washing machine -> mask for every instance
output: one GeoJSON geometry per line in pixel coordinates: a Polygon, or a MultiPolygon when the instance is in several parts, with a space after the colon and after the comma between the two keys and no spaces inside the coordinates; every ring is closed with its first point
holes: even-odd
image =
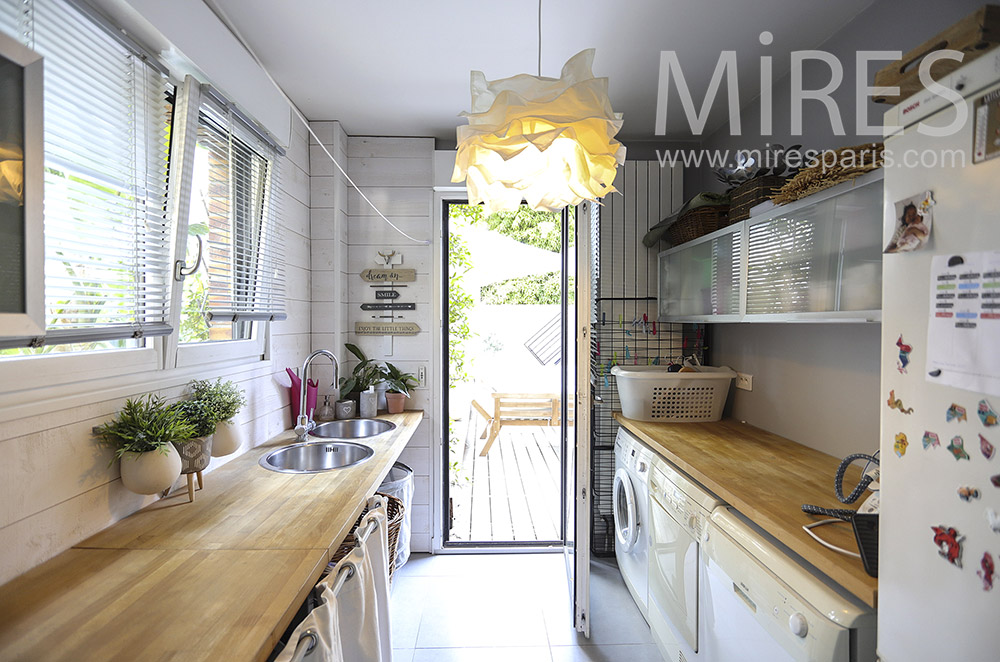
{"type": "Polygon", "coordinates": [[[620,427],[615,440],[615,474],[613,486],[613,511],[616,540],[615,552],[619,568],[626,585],[642,614],[647,618],[648,594],[648,478],[654,453],[633,435],[620,427]]]}
{"type": "Polygon", "coordinates": [[[713,662],[875,662],[876,611],[814,574],[738,513],[728,507],[719,507],[712,513],[703,546],[706,583],[702,604],[704,623],[705,648],[713,662]]]}

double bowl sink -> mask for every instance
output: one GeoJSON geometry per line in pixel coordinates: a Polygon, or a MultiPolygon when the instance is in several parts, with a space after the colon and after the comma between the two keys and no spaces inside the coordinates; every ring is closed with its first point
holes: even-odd
{"type": "Polygon", "coordinates": [[[353,440],[371,438],[397,428],[395,423],[379,419],[346,419],[319,424],[307,435],[316,439],[282,447],[263,456],[258,463],[263,467],[274,472],[312,474],[353,466],[369,460],[374,454],[374,450],[368,446],[353,440]]]}

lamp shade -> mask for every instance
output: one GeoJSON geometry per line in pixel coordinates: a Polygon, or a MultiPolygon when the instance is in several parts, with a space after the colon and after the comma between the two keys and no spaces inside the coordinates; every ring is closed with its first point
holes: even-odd
{"type": "Polygon", "coordinates": [[[612,111],[608,94],[608,78],[595,78],[591,72],[595,49],[587,49],[572,57],[564,66],[559,79],[522,75],[488,82],[481,71],[471,73],[472,111],[460,115],[468,118],[469,124],[458,128],[456,164],[452,182],[466,181],[470,204],[483,203],[487,213],[517,209],[523,198],[531,209],[552,212],[588,200],[596,200],[614,191],[613,182],[617,165],[624,163],[625,147],[613,138],[622,127],[622,115],[612,111]]]}

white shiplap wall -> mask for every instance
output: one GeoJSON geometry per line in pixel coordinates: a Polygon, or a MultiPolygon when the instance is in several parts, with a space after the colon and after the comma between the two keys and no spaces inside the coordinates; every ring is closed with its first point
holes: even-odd
{"type": "MultiPolygon", "coordinates": [[[[47,414],[18,417],[11,405],[13,398],[0,393],[0,520],[0,585],[155,500],[128,492],[121,484],[117,463],[109,468],[110,452],[99,446],[90,431],[118,411],[126,398],[152,391],[173,400],[181,396],[189,379],[233,379],[246,391],[248,404],[237,418],[252,446],[260,444],[290,425],[287,390],[277,382],[284,365],[299,365],[310,348],[309,162],[306,135],[303,126],[293,127],[287,156],[282,158],[282,222],[287,260],[288,320],[272,325],[269,362],[224,368],[197,367],[129,376],[142,386],[114,386],[112,380],[81,381],[59,391],[59,398],[40,393],[51,405],[47,414]]],[[[205,480],[211,482],[211,470],[238,455],[213,460],[205,480]]],[[[12,385],[2,384],[0,391],[8,391],[12,385]]]]}
{"type": "MultiPolygon", "coordinates": [[[[422,366],[427,370],[428,386],[416,389],[407,407],[425,410],[425,418],[399,459],[414,469],[415,491],[411,514],[411,546],[414,551],[428,551],[431,547],[431,479],[432,473],[431,415],[438,403],[432,395],[435,371],[431,361],[433,334],[440,328],[432,312],[434,260],[433,246],[417,245],[401,236],[379,218],[355,190],[350,188],[318,145],[311,146],[312,168],[313,296],[312,337],[314,349],[329,348],[343,360],[350,357],[343,348],[345,342],[357,344],[370,357],[388,360],[404,371],[414,373],[422,366]],[[374,302],[373,289],[358,276],[363,269],[376,267],[376,253],[395,250],[404,257],[400,267],[417,269],[417,282],[405,284],[398,302],[416,302],[416,311],[401,314],[420,325],[421,333],[411,337],[360,337],[353,335],[354,322],[370,320],[371,312],[360,311],[360,303],[374,302]]],[[[433,138],[348,137],[337,122],[315,122],[311,125],[322,142],[379,209],[405,232],[419,239],[432,239],[432,172],[433,138]]],[[[329,390],[330,376],[321,370],[316,373],[323,376],[319,393],[329,390]]],[[[352,369],[354,360],[345,361],[342,372],[352,369]]]]}

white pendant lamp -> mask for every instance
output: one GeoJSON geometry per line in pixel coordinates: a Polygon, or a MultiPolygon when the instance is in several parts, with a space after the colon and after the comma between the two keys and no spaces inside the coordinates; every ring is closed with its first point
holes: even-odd
{"type": "Polygon", "coordinates": [[[608,78],[594,78],[592,71],[595,49],[586,49],[566,62],[558,79],[523,74],[489,82],[481,71],[471,72],[472,111],[460,115],[468,118],[469,124],[457,129],[458,147],[452,182],[465,180],[470,204],[483,203],[487,214],[503,210],[515,210],[524,199],[530,208],[543,211],[556,211],[584,200],[596,200],[614,191],[613,182],[617,165],[624,163],[625,147],[613,138],[622,127],[622,114],[613,112],[608,95],[608,78]]]}

